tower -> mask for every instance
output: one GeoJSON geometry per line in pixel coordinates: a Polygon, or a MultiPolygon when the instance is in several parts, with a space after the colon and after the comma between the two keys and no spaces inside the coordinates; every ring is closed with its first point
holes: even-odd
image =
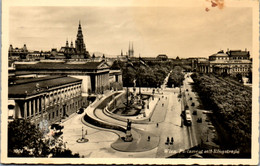
{"type": "Polygon", "coordinates": [[[67,39],[66,42],[66,47],[69,47],[69,44],[67,39]]]}
{"type": "Polygon", "coordinates": [[[86,52],[86,47],[84,42],[82,30],[80,20],[79,23],[77,35],[75,42],[75,46],[76,52],[78,55],[84,55],[84,57],[89,57],[89,55],[87,51],[86,52]]]}
{"type": "Polygon", "coordinates": [[[131,46],[131,42],[129,42],[129,48],[128,53],[129,57],[134,57],[134,53],[133,42],[132,43],[132,48],[131,46]]]}
{"type": "Polygon", "coordinates": [[[71,44],[70,47],[73,48],[73,42],[71,40],[71,44]]]}

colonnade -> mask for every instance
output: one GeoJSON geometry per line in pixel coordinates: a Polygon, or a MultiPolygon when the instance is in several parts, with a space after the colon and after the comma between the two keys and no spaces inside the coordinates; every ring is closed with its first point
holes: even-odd
{"type": "Polygon", "coordinates": [[[78,85],[74,85],[51,91],[47,93],[43,93],[35,97],[28,99],[24,102],[24,114],[22,115],[20,115],[24,118],[30,118],[44,113],[48,107],[63,103],[70,99],[81,95],[81,84],[76,84],[78,85]]]}
{"type": "Polygon", "coordinates": [[[96,81],[95,85],[95,89],[97,93],[99,93],[103,91],[104,90],[108,89],[109,85],[109,73],[105,73],[107,74],[100,74],[95,76],[95,83],[96,81]]]}

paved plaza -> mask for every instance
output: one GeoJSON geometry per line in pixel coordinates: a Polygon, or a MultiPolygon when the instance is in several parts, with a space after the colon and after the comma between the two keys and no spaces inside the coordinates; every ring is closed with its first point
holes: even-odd
{"type": "MultiPolygon", "coordinates": [[[[124,133],[119,131],[97,127],[84,122],[83,118],[84,114],[75,114],[69,119],[64,122],[63,138],[66,143],[66,147],[72,150],[73,153],[79,153],[81,157],[106,158],[110,157],[115,158],[133,157],[136,158],[164,158],[195,146],[199,144],[201,140],[200,129],[198,131],[199,125],[205,125],[196,123],[196,116],[193,116],[193,125],[188,127],[182,124],[180,115],[182,107],[181,105],[181,101],[178,97],[180,89],[178,88],[166,88],[154,94],[156,99],[150,102],[156,102],[153,107],[148,108],[152,110],[151,117],[147,117],[142,123],[132,123],[132,129],[131,131],[134,138],[132,142],[125,142],[120,138],[126,135],[124,133]],[[81,138],[83,134],[89,141],[85,143],[76,143],[77,139],[81,138]],[[166,144],[167,140],[173,140],[173,144],[166,144]]],[[[92,114],[96,116],[100,121],[115,125],[126,127],[126,122],[108,116],[100,109],[95,108],[98,103],[94,103],[84,111],[94,112],[92,114]]],[[[195,109],[198,104],[195,94],[191,91],[190,82],[193,81],[189,78],[185,78],[184,85],[181,90],[194,98],[195,109]]],[[[152,89],[142,88],[142,93],[152,94],[152,89]]],[[[106,98],[106,95],[111,95],[113,92],[109,92],[102,97],[99,102],[106,98]]],[[[200,114],[201,118],[203,116],[201,112],[200,114]]],[[[188,100],[189,106],[191,104],[188,100]]]]}

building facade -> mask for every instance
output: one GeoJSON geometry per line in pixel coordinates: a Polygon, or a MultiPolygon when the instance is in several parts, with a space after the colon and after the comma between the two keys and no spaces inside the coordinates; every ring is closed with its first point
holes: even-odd
{"type": "Polygon", "coordinates": [[[104,93],[105,91],[110,89],[109,74],[110,68],[111,67],[107,65],[105,61],[101,61],[97,62],[93,61],[81,61],[63,62],[57,61],[59,62],[53,62],[49,61],[47,62],[23,63],[16,62],[14,66],[15,68],[15,75],[16,77],[20,77],[28,75],[35,75],[38,77],[40,77],[52,75],[64,75],[80,79],[82,80],[82,92],[83,96],[86,96],[93,93],[104,93]]]}
{"type": "Polygon", "coordinates": [[[75,112],[82,107],[82,101],[81,90],[82,80],[70,77],[58,76],[48,76],[48,77],[24,79],[18,79],[10,84],[8,88],[8,94],[9,106],[8,104],[9,112],[9,120],[20,118],[25,119],[29,119],[33,123],[37,125],[43,120],[47,120],[49,124],[55,123],[68,116],[75,112]]]}
{"type": "Polygon", "coordinates": [[[222,50],[217,53],[210,56],[208,60],[202,61],[197,61],[197,65],[194,65],[197,67],[197,71],[200,72],[207,73],[226,74],[235,76],[239,73],[243,76],[247,76],[250,71],[252,71],[252,61],[250,58],[250,52],[246,50],[245,51],[237,50],[227,50],[225,54],[223,50],[222,50]]]}
{"type": "Polygon", "coordinates": [[[27,56],[29,52],[28,51],[26,44],[23,44],[25,45],[21,48],[15,47],[17,48],[13,48],[12,43],[9,47],[8,54],[9,59],[15,60],[26,59],[27,56]]]}
{"type": "Polygon", "coordinates": [[[79,24],[76,38],[75,43],[75,48],[72,41],[70,45],[69,44],[67,39],[65,46],[62,46],[58,52],[55,48],[50,51],[34,51],[29,52],[27,49],[26,44],[21,48],[15,48],[14,49],[12,45],[9,46],[9,59],[14,60],[22,60],[24,59],[34,61],[32,60],[49,59],[86,59],[90,57],[89,53],[86,49],[86,44],[85,46],[84,39],[81,25],[80,21],[79,24]]]}

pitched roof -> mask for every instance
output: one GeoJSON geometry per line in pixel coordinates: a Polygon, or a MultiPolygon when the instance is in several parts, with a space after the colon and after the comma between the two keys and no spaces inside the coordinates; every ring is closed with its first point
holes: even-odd
{"type": "Polygon", "coordinates": [[[209,57],[214,57],[214,56],[218,57],[222,57],[225,56],[223,57],[229,56],[227,54],[223,53],[217,53],[212,55],[209,57]]]}
{"type": "Polygon", "coordinates": [[[99,65],[100,65],[104,62],[102,61],[98,62],[87,62],[83,64],[72,64],[61,62],[57,63],[49,62],[40,62],[36,64],[22,64],[24,65],[17,64],[16,66],[16,70],[22,69],[22,70],[26,69],[27,70],[41,70],[45,69],[50,70],[57,70],[74,69],[82,70],[87,69],[97,69],[99,65]]]}
{"type": "Polygon", "coordinates": [[[79,79],[70,77],[60,76],[46,76],[48,77],[36,78],[35,78],[16,80],[16,84],[10,85],[9,84],[8,91],[8,97],[11,98],[19,98],[33,95],[48,91],[51,88],[72,83],[80,82],[83,80],[79,79]]]}
{"type": "Polygon", "coordinates": [[[231,50],[227,53],[230,54],[232,56],[245,56],[249,55],[249,51],[233,50],[231,50]]]}

